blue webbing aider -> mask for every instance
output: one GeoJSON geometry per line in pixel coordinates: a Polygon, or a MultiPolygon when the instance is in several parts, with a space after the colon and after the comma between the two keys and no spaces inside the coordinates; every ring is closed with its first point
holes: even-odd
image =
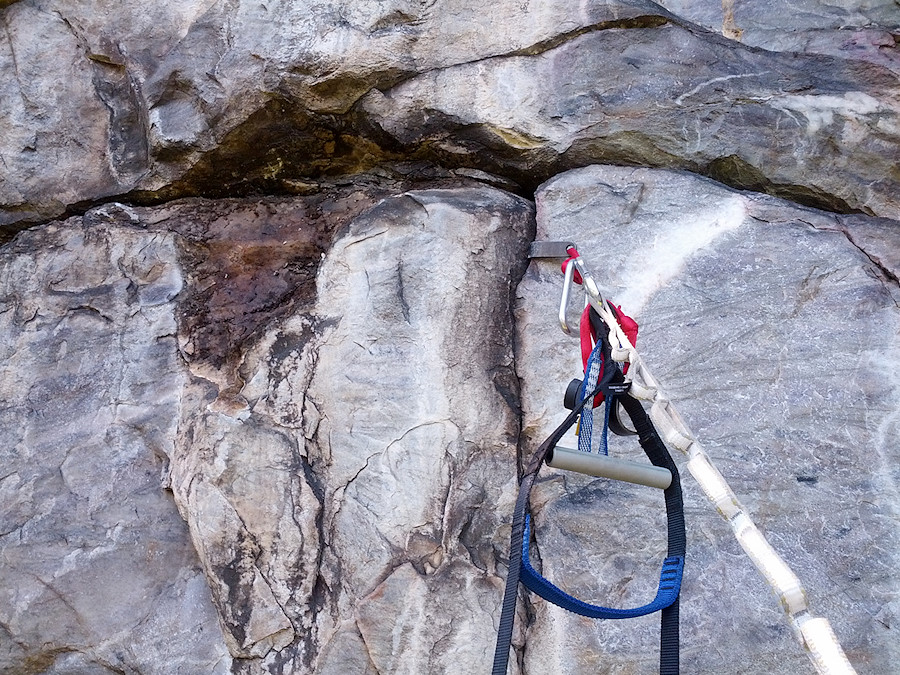
{"type": "MultiPolygon", "coordinates": [[[[580,401],[565,420],[541,445],[532,457],[523,474],[513,516],[508,572],[493,664],[492,675],[506,675],[509,657],[519,582],[546,600],[577,614],[591,618],[612,619],[632,618],[659,611],[661,615],[660,648],[660,675],[679,675],[679,592],[685,556],[686,542],[682,497],[678,470],[640,402],[623,391],[624,377],[611,357],[604,330],[594,330],[599,337],[597,345],[602,362],[597,383],[591,392],[586,392],[587,386],[583,386],[580,401]],[[607,411],[619,403],[631,420],[642,447],[653,465],[666,468],[672,473],[672,482],[664,492],[667,515],[668,554],[663,563],[659,587],[655,598],[644,606],[628,609],[615,609],[587,603],[566,593],[541,575],[531,566],[528,555],[531,531],[528,510],[530,493],[540,467],[588,404],[599,393],[604,393],[607,411]]],[[[590,322],[599,328],[602,319],[591,309],[590,322]]]]}
{"type": "Polygon", "coordinates": [[[658,591],[653,601],[640,607],[628,609],[617,609],[604,607],[587,603],[566,593],[535,571],[529,560],[530,516],[526,516],[526,521],[522,549],[522,568],[520,580],[525,586],[546,600],[576,614],[590,618],[603,619],[620,619],[633,618],[659,611],[668,607],[678,598],[685,556],[669,556],[663,562],[658,591]]]}
{"type": "MultiPolygon", "coordinates": [[[[585,377],[581,385],[579,401],[587,398],[587,403],[580,416],[580,425],[578,449],[583,452],[592,452],[593,406],[593,399],[588,397],[590,383],[597,382],[604,369],[603,342],[598,342],[589,357],[585,371],[585,377]]],[[[608,455],[608,445],[607,441],[611,406],[608,401],[604,406],[604,423],[599,444],[599,452],[604,455],[608,455]]]]}

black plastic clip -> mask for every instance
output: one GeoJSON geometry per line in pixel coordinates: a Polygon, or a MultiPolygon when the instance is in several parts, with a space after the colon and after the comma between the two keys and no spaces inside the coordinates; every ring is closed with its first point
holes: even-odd
{"type": "MultiPolygon", "coordinates": [[[[621,413],[621,406],[615,401],[615,397],[626,394],[632,385],[629,381],[619,383],[612,383],[607,386],[604,393],[608,395],[612,406],[609,421],[609,430],[618,436],[636,435],[637,432],[627,427],[622,420],[621,413]]],[[[582,380],[575,378],[569,384],[564,395],[564,405],[566,409],[572,410],[577,406],[582,385],[582,380]]]]}

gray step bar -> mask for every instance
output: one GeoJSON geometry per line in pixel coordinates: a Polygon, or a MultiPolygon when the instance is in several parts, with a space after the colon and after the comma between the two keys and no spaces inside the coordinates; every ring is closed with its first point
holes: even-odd
{"type": "Polygon", "coordinates": [[[665,468],[648,464],[613,458],[606,455],[594,454],[557,446],[550,451],[546,463],[553,468],[573,471],[592,476],[606,478],[663,489],[669,488],[672,480],[671,472],[665,468]]]}

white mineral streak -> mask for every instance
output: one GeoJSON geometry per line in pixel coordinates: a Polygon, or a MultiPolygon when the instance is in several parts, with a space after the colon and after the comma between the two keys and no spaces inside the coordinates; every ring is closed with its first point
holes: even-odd
{"type": "Polygon", "coordinates": [[[615,295],[615,300],[638,316],[646,304],[657,291],[667,286],[675,277],[681,273],[690,258],[725,234],[738,228],[746,217],[746,207],[743,199],[736,195],[730,199],[725,199],[706,208],[701,207],[689,214],[674,207],[669,213],[662,226],[651,234],[650,242],[636,242],[621,271],[621,285],[624,291],[615,295]]]}
{"type": "MultiPolygon", "coordinates": [[[[846,121],[862,119],[872,124],[883,125],[879,118],[886,117],[886,113],[896,112],[896,107],[892,108],[884,101],[879,101],[865,92],[847,92],[840,96],[830,95],[792,95],[780,96],[772,100],[772,105],[789,113],[798,113],[807,119],[806,132],[811,136],[816,134],[819,130],[832,124],[836,116],[846,121]]],[[[898,128],[895,122],[889,120],[883,130],[892,133],[897,133],[898,128]]]]}

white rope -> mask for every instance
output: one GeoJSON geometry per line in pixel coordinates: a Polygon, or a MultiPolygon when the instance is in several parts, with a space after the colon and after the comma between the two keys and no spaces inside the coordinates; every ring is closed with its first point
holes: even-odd
{"type": "Polygon", "coordinates": [[[809,611],[806,593],[799,579],[768,542],[741,505],[734,493],[679,415],[602,299],[594,298],[589,296],[589,301],[610,329],[609,341],[612,346],[612,356],[617,362],[630,364],[626,379],[631,382],[630,394],[651,403],[650,416],[663,440],[688,456],[687,467],[706,495],[731,526],[738,542],[778,597],[799,640],[820,675],[855,675],[855,671],[843,651],[827,619],[813,617],[809,611]]]}

